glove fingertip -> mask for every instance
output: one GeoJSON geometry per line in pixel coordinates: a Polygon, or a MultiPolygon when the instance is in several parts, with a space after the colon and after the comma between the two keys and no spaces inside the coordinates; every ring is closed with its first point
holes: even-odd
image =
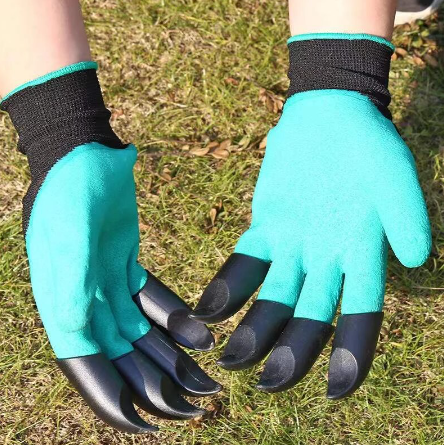
{"type": "Polygon", "coordinates": [[[226,320],[239,310],[248,300],[263,282],[270,266],[269,263],[257,258],[243,254],[233,253],[227,260],[205,290],[195,309],[189,316],[194,320],[198,320],[204,323],[217,323],[226,320]]]}
{"type": "Polygon", "coordinates": [[[405,267],[412,268],[418,267],[424,264],[430,255],[431,252],[432,242],[430,230],[424,230],[411,237],[405,236],[403,243],[398,246],[392,246],[395,254],[399,260],[405,267]]]}

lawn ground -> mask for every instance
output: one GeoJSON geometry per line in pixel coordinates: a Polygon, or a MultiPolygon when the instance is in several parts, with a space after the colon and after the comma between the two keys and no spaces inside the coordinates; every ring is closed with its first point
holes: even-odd
{"type": "MultiPolygon", "coordinates": [[[[233,374],[220,369],[213,364],[245,311],[212,328],[219,343],[213,352],[196,355],[200,364],[225,386],[223,393],[199,402],[212,412],[207,419],[174,423],[149,419],[162,427],[159,434],[141,437],[121,434],[99,422],[58,371],[32,299],[20,225],[20,202],[29,180],[25,159],[15,150],[15,135],[8,117],[0,114],[0,442],[6,444],[218,444],[222,445],[347,444],[444,444],[444,56],[438,47],[444,44],[444,11],[427,21],[396,29],[394,40],[397,50],[391,73],[392,110],[396,124],[415,155],[433,226],[434,245],[432,255],[424,267],[407,271],[390,255],[385,315],[381,339],[372,371],[361,389],[348,399],[336,402],[326,400],[327,350],[309,375],[291,391],[269,396],[253,389],[261,368],[233,374]]],[[[113,113],[113,125],[124,141],[134,141],[140,151],[136,172],[141,232],[141,261],[188,302],[195,305],[204,286],[233,249],[236,239],[248,227],[251,195],[264,151],[262,140],[279,116],[278,110],[286,89],[287,52],[285,42],[289,34],[285,0],[217,0],[210,2],[195,0],[88,0],[83,2],[86,21],[106,100],[113,113]]]]}

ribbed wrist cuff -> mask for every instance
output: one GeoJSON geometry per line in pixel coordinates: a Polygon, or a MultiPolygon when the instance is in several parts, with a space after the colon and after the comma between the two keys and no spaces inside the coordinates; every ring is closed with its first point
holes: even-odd
{"type": "Polygon", "coordinates": [[[362,34],[306,34],[290,38],[288,42],[290,64],[288,74],[290,82],[287,98],[300,92],[313,90],[336,89],[356,91],[368,97],[378,108],[385,117],[392,119],[388,108],[391,98],[388,89],[388,82],[391,56],[393,52],[393,44],[379,37],[362,34]]]}
{"type": "Polygon", "coordinates": [[[27,155],[31,173],[31,184],[24,199],[23,223],[24,231],[26,230],[32,205],[40,187],[53,165],[76,147],[89,142],[98,142],[111,148],[121,149],[125,147],[113,131],[109,122],[111,114],[105,106],[96,72],[96,65],[92,62],[82,62],[49,74],[26,84],[10,93],[1,103],[1,108],[8,112],[19,136],[18,149],[27,155]]]}

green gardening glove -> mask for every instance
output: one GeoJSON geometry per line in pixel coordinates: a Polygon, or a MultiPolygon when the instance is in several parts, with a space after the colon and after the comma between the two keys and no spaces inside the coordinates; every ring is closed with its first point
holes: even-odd
{"type": "Polygon", "coordinates": [[[382,320],[388,241],[403,266],[414,267],[422,265],[430,253],[431,237],[426,207],[411,153],[394,126],[387,108],[390,98],[387,88],[392,45],[384,39],[367,35],[329,34],[298,35],[289,40],[290,60],[290,89],[280,122],[268,134],[266,152],[253,198],[251,227],[240,238],[235,250],[205,291],[192,317],[203,322],[216,322],[226,319],[238,310],[264,281],[258,297],[229,340],[219,364],[227,369],[244,369],[257,363],[271,351],[257,388],[271,392],[281,391],[294,385],[308,372],[333,332],[332,323],[342,294],[341,311],[333,344],[329,371],[328,398],[339,398],[351,393],[362,383],[371,365],[382,320]]]}
{"type": "Polygon", "coordinates": [[[175,342],[197,350],[209,350],[213,345],[213,338],[207,327],[186,317],[190,311],[186,303],[138,264],[139,238],[138,221],[133,168],[137,154],[134,145],[123,145],[109,125],[110,112],[105,108],[93,62],[81,62],[61,69],[22,86],[3,99],[2,108],[8,112],[19,134],[19,149],[27,155],[33,179],[24,200],[23,222],[33,291],[38,309],[60,368],[98,416],[117,429],[131,433],[144,433],[154,429],[140,418],[133,406],[133,401],[149,413],[171,419],[188,419],[206,412],[188,403],[181,395],[201,396],[215,393],[221,389],[175,342]]]}

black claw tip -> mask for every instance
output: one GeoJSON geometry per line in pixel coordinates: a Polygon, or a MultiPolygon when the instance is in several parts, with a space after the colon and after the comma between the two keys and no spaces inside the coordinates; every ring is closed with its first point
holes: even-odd
{"type": "Polygon", "coordinates": [[[159,430],[155,427],[148,424],[137,414],[132,403],[132,396],[130,390],[109,360],[102,353],[93,355],[57,360],[57,364],[68,379],[77,390],[96,415],[108,424],[121,431],[134,434],[142,434],[159,430]]]}
{"type": "Polygon", "coordinates": [[[265,300],[257,300],[253,304],[241,322],[231,336],[225,349],[223,355],[217,362],[222,367],[229,370],[235,370],[246,369],[258,363],[269,353],[289,319],[291,319],[293,313],[293,309],[283,304],[265,300]]]}
{"type": "Polygon", "coordinates": [[[287,388],[286,384],[291,381],[294,374],[295,364],[295,358],[291,349],[287,346],[281,346],[275,348],[267,361],[258,383],[256,386],[259,390],[271,393],[281,391],[287,388]]]}
{"type": "Polygon", "coordinates": [[[205,322],[206,319],[212,316],[213,312],[210,307],[201,307],[197,306],[189,315],[189,318],[196,320],[196,321],[205,322]]]}
{"type": "MultiPolygon", "coordinates": [[[[201,298],[196,307],[189,316],[192,319],[204,323],[216,323],[224,320],[233,314],[230,313],[226,318],[226,310],[230,300],[230,290],[225,281],[220,279],[216,276],[210,283],[205,290],[201,298]]],[[[247,301],[248,297],[246,297],[244,302],[242,305],[247,301]]]]}
{"type": "Polygon", "coordinates": [[[140,339],[133,343],[134,347],[143,353],[148,357],[173,380],[186,395],[195,396],[195,397],[211,395],[218,392],[222,389],[221,385],[209,377],[198,365],[194,360],[159,330],[154,326],[150,331],[140,339]]]}
{"type": "Polygon", "coordinates": [[[189,317],[204,323],[215,323],[220,322],[228,318],[238,311],[258,288],[263,281],[269,269],[269,263],[259,259],[246,255],[234,253],[227,260],[205,290],[197,306],[189,317]]]}
{"type": "Polygon", "coordinates": [[[169,334],[175,341],[184,346],[195,350],[206,351],[213,349],[215,344],[214,339],[208,328],[195,320],[188,317],[191,312],[191,308],[171,290],[150,273],[147,282],[140,292],[133,297],[140,310],[154,323],[169,334]]]}
{"type": "Polygon", "coordinates": [[[330,324],[314,320],[302,318],[292,318],[287,324],[274,349],[267,360],[257,388],[267,392],[277,392],[287,390],[296,384],[306,375],[325,346],[333,332],[333,328],[330,324]]]}
{"type": "Polygon", "coordinates": [[[162,372],[151,360],[135,349],[134,351],[112,361],[114,365],[133,391],[135,395],[135,402],[143,409],[151,414],[168,419],[189,419],[203,415],[206,411],[195,407],[189,403],[181,396],[178,388],[167,375],[162,372]]]}
{"type": "Polygon", "coordinates": [[[383,312],[373,313],[355,314],[343,315],[339,317],[335,337],[333,343],[328,376],[328,386],[327,397],[331,399],[337,399],[345,397],[351,394],[361,385],[368,373],[372,363],[383,318],[383,312]]]}
{"type": "Polygon", "coordinates": [[[196,320],[189,318],[190,310],[186,311],[178,311],[171,315],[168,325],[168,333],[180,344],[191,349],[199,351],[208,351],[214,348],[215,344],[213,336],[206,326],[196,320]]]}
{"type": "Polygon", "coordinates": [[[336,348],[332,354],[330,360],[330,368],[328,385],[327,398],[332,399],[338,399],[349,393],[352,388],[356,385],[358,374],[358,366],[355,357],[347,350],[340,348],[336,348]]]}
{"type": "Polygon", "coordinates": [[[249,360],[255,352],[255,346],[256,342],[255,333],[251,327],[247,326],[238,326],[231,336],[222,356],[217,360],[217,364],[228,370],[238,370],[250,367],[249,360]]]}

